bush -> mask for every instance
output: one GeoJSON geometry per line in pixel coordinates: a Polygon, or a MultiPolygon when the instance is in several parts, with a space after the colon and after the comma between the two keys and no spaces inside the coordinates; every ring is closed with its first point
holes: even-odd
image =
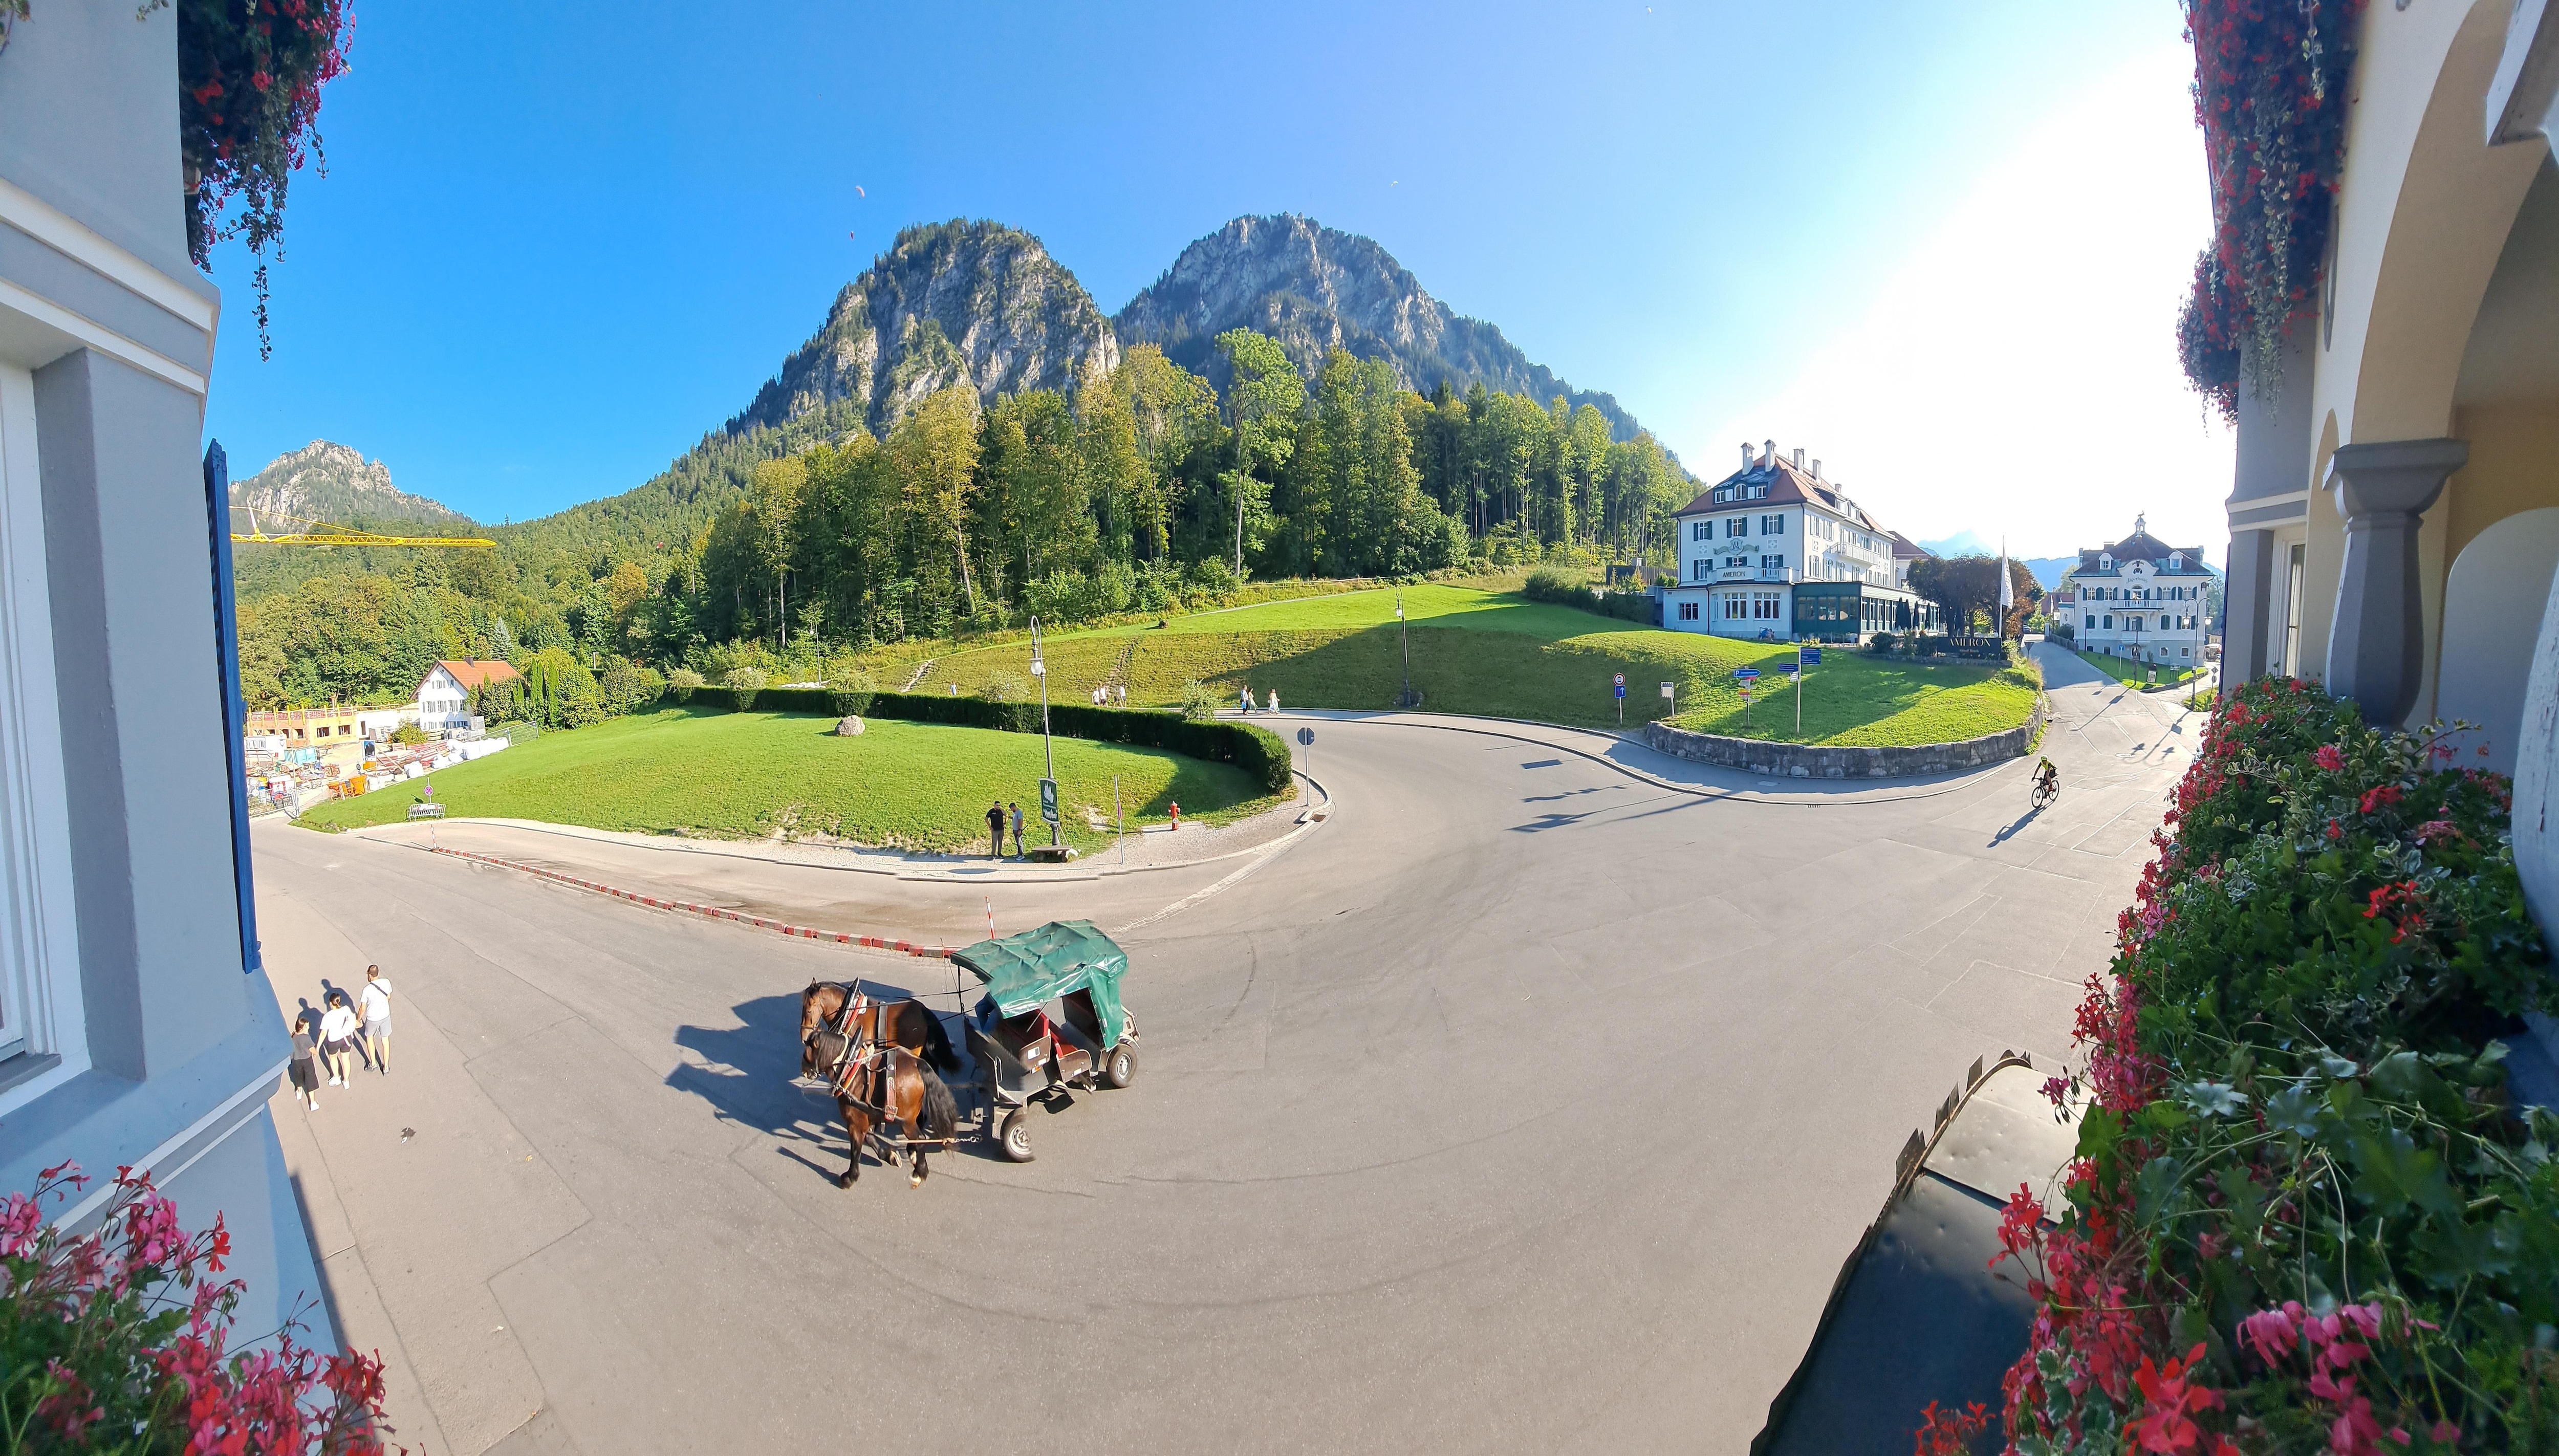
{"type": "Polygon", "coordinates": [[[1031,695],[1027,682],[1022,676],[1009,670],[997,670],[988,675],[982,695],[992,701],[1009,704],[1026,703],[1031,695]]]}
{"type": "Polygon", "coordinates": [[[1185,680],[1182,687],[1181,716],[1190,721],[1214,721],[1224,698],[1219,691],[1194,676],[1185,680]]]}
{"type": "Polygon", "coordinates": [[[2183,1391],[2183,1450],[2232,1449],[2212,1436],[2253,1432],[2250,1450],[2347,1449],[2552,1449],[2559,1433],[2559,1370],[2543,1333],[2559,1323],[2559,1117],[2512,1104],[2496,1038],[2518,1013],[2559,1005],[2543,940],[2527,915],[2508,837],[2508,786],[2499,776],[2460,766],[2438,741],[2367,728],[2352,704],[2294,682],[2262,679],[2227,690],[2184,778],[2120,934],[2112,977],[2093,976],[2078,1018],[2085,1071],[2048,1092],[2088,1091],[2061,1228],[2044,1233],[2041,1207],[2021,1190],[2001,1233],[2041,1306],[2028,1352],[2009,1376],[2009,1428],[2018,1449],[2128,1448],[2162,1426],[2164,1380],[2183,1391]],[[2424,1444],[2376,1445],[2394,1427],[2424,1444]]]}
{"type": "Polygon", "coordinates": [[[757,666],[738,666],[729,670],[724,677],[724,685],[732,690],[735,711],[749,711],[769,680],[766,670],[757,666]]]}
{"type": "Polygon", "coordinates": [[[1522,595],[1531,600],[1591,609],[1596,607],[1595,595],[1583,573],[1562,566],[1544,565],[1530,572],[1522,588],[1522,595]]]}
{"type": "Polygon", "coordinates": [[[669,693],[679,703],[688,702],[696,691],[703,687],[705,681],[702,674],[687,667],[678,666],[669,670],[665,676],[669,693]]]}
{"type": "Polygon", "coordinates": [[[616,656],[609,659],[605,669],[598,679],[599,694],[606,709],[616,715],[631,713],[656,702],[664,696],[668,679],[646,665],[616,656]]]}
{"type": "Polygon", "coordinates": [[[430,740],[431,736],[415,723],[402,723],[396,728],[391,736],[392,741],[399,744],[412,746],[424,744],[430,740]]]}
{"type": "Polygon", "coordinates": [[[857,716],[868,713],[870,703],[877,690],[877,683],[868,671],[856,667],[841,667],[828,675],[828,711],[836,717],[857,716]]]}
{"type": "Polygon", "coordinates": [[[1870,647],[1875,651],[1881,653],[1890,653],[1896,645],[1895,635],[1889,632],[1877,632],[1870,640],[1870,647]]]}

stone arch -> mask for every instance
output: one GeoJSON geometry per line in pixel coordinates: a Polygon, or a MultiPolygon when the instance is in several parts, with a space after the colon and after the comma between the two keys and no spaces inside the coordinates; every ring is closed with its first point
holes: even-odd
{"type": "Polygon", "coordinates": [[[2470,750],[2483,743],[2488,750],[2484,766],[2511,775],[2536,644],[2532,635],[2551,597],[2554,573],[2559,573],[2559,508],[2544,508],[2505,516],[2480,533],[2452,564],[2445,590],[2437,714],[2443,720],[2467,720],[2481,727],[2456,739],[2466,765],[2480,765],[2470,750]]]}
{"type": "Polygon", "coordinates": [[[2355,443],[2443,437],[2450,431],[2458,376],[2480,304],[2541,158],[2536,147],[2487,145],[2483,120],[2485,91],[2503,46],[2507,5],[2474,2],[2446,54],[2398,183],[2385,244],[2371,290],[2371,309],[2358,354],[2348,440],[2355,443]]]}

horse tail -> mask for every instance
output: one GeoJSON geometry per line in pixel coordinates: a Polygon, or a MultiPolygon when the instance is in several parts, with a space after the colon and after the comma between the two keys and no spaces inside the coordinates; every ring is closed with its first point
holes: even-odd
{"type": "Polygon", "coordinates": [[[927,1135],[938,1139],[955,1135],[958,1123],[958,1111],[953,1094],[938,1075],[928,1066],[917,1069],[922,1081],[921,1113],[927,1135]]]}
{"type": "Polygon", "coordinates": [[[933,1067],[944,1073],[957,1073],[961,1068],[961,1062],[953,1047],[939,1016],[917,1003],[924,1010],[926,1027],[924,1035],[926,1058],[933,1067]]]}

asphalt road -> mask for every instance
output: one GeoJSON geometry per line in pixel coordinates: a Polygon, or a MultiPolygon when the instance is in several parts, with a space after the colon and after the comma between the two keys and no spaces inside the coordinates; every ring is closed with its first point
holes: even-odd
{"type": "MultiPolygon", "coordinates": [[[[327,1090],[320,1114],[274,1104],[346,1335],[389,1358],[397,1439],[428,1452],[762,1450],[809,1442],[1053,1450],[1741,1450],[1803,1348],[1838,1266],[1889,1187],[1893,1153],[1975,1057],[2014,1047],[2058,1064],[2082,978],[2102,966],[2164,801],[2201,721],[2052,655],[2049,753],[2065,774],[2060,803],[2030,815],[2022,763],[1938,785],[1802,793],[1728,776],[1724,793],[1682,793],[1532,742],[1380,721],[1323,728],[1333,819],[1245,877],[1125,937],[1143,1056],[1138,1082],[1040,1119],[1032,1165],[967,1150],[937,1159],[924,1189],[875,1164],[846,1192],[832,1106],[795,1089],[799,988],[857,969],[933,990],[942,969],[647,910],[392,844],[260,824],[255,837],[266,957],[288,1004],[378,960],[398,988],[393,1075],[327,1090]]],[[[1007,930],[1109,891],[1114,911],[1199,887],[1140,875],[1114,882],[987,888],[1007,930]]]]}

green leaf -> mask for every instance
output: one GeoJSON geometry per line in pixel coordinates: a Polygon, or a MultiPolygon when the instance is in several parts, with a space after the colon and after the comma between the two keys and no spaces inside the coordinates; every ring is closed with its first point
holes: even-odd
{"type": "Polygon", "coordinates": [[[2418,1253],[2418,1269],[2439,1288],[2454,1290],[2469,1278],[2500,1276],[2513,1268],[2520,1237],[2511,1214],[2491,1224],[2437,1220],[2424,1225],[2410,1240],[2418,1253]]]}
{"type": "Polygon", "coordinates": [[[2135,1176],[2133,1186],[2136,1223],[2145,1227],[2155,1227],[2183,1197],[2184,1167],[2179,1159],[2162,1155],[2146,1162],[2135,1176]]]}
{"type": "Polygon", "coordinates": [[[2414,1204],[2436,1214],[2458,1218],[2460,1205],[2448,1182],[2438,1154],[2432,1149],[2418,1147],[2407,1132],[2386,1126],[2378,1131],[2359,1134],[2352,1139],[2352,1158],[2359,1174],[2352,1186],[2356,1196],[2386,1218],[2414,1204]]]}
{"type": "Polygon", "coordinates": [[[2322,1105],[2320,1096],[2307,1085],[2297,1084],[2286,1088],[2264,1102],[2263,1107],[2268,1126],[2276,1131],[2294,1134],[2307,1139],[2317,1136],[2319,1128],[2318,1118],[2322,1105]]]}
{"type": "Polygon", "coordinates": [[[2187,1084],[2180,1088],[2181,1101],[2202,1116],[2232,1115],[2244,1111],[2250,1100],[2247,1094],[2239,1092],[2227,1084],[2205,1080],[2187,1084]]]}
{"type": "Polygon", "coordinates": [[[2145,1135],[2155,1136],[2175,1131],[2190,1122],[2192,1118],[2185,1108],[2173,1101],[2161,1100],[2146,1104],[2133,1118],[2135,1130],[2145,1135]]]}

